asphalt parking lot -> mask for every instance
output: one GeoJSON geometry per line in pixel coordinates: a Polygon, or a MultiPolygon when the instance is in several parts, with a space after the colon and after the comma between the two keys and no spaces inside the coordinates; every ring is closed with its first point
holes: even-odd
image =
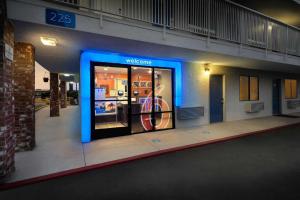
{"type": "Polygon", "coordinates": [[[287,200],[292,199],[300,200],[300,125],[290,127],[253,135],[237,139],[165,154],[162,155],[124,163],[69,176],[63,177],[0,192],[0,199],[44,199],[137,199],[141,200],[150,199],[195,199],[199,200],[222,199],[250,199],[273,199],[287,200]]]}

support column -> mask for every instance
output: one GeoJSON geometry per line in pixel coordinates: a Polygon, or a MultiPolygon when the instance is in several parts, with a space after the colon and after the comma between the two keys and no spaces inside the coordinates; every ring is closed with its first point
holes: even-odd
{"type": "Polygon", "coordinates": [[[60,116],[59,115],[59,89],[58,84],[59,82],[58,73],[50,73],[50,117],[60,116]]]}
{"type": "Polygon", "coordinates": [[[13,27],[11,23],[7,21],[6,16],[6,8],[5,1],[0,1],[0,180],[10,175],[14,170],[15,140],[13,135],[14,121],[14,113],[13,90],[13,67],[12,58],[5,53],[5,45],[7,50],[13,52],[14,42],[14,31],[13,27]]]}
{"type": "Polygon", "coordinates": [[[61,80],[60,85],[60,96],[61,108],[66,108],[67,106],[67,96],[66,85],[66,81],[61,80]]]}
{"type": "Polygon", "coordinates": [[[35,146],[35,108],[34,104],[35,92],[35,51],[34,46],[28,43],[16,42],[14,49],[14,68],[13,75],[14,85],[15,115],[15,125],[14,132],[16,139],[16,151],[23,151],[32,150],[35,146]]]}

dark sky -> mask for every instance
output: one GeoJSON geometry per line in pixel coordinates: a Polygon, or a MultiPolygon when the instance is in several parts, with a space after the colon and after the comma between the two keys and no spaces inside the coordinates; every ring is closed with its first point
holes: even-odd
{"type": "Polygon", "coordinates": [[[270,16],[290,25],[296,26],[300,28],[300,4],[296,3],[296,1],[300,1],[300,0],[230,0],[232,1],[241,4],[245,6],[263,13],[266,15],[270,16]]]}

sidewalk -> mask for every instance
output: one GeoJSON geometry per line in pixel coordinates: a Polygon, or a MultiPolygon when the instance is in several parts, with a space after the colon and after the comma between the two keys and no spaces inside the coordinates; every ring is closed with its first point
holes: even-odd
{"type": "Polygon", "coordinates": [[[16,171],[6,182],[13,182],[77,168],[114,161],[127,158],[164,151],[168,151],[168,149],[180,148],[185,146],[198,145],[212,141],[229,139],[244,134],[300,123],[300,118],[280,117],[269,117],[213,124],[185,129],[176,129],[151,133],[146,133],[127,136],[104,139],[85,144],[80,143],[80,137],[79,118],[80,112],[79,107],[68,106],[70,107],[61,110],[61,117],[49,118],[49,108],[42,109],[36,113],[36,139],[37,147],[32,151],[16,153],[16,171]]]}

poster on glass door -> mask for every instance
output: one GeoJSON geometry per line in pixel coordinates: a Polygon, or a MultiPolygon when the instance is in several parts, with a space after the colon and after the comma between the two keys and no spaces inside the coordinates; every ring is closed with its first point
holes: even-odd
{"type": "Polygon", "coordinates": [[[105,88],[96,88],[95,91],[95,100],[105,100],[106,90],[105,88]]]}

